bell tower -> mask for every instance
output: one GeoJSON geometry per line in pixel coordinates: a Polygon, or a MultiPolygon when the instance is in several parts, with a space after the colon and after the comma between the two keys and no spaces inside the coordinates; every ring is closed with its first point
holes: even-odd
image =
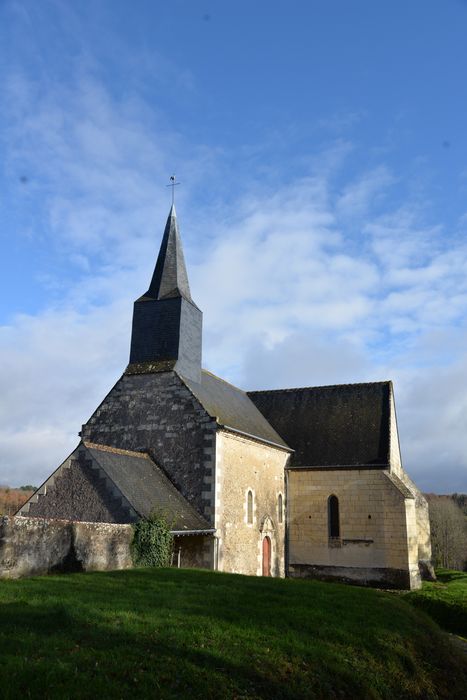
{"type": "Polygon", "coordinates": [[[130,357],[130,366],[143,364],[152,365],[162,371],[172,369],[189,379],[197,382],[201,382],[202,320],[202,313],[192,300],[175,209],[172,205],[166,224],[158,257],[149,288],[134,304],[130,357]]]}

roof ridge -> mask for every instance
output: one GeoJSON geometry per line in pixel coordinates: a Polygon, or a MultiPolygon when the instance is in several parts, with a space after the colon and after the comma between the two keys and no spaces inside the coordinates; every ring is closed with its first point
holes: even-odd
{"type": "Polygon", "coordinates": [[[245,394],[246,394],[250,393],[239,387],[217,375],[209,370],[202,368],[202,372],[209,375],[235,389],[245,394]]]}
{"type": "Polygon", "coordinates": [[[127,450],[106,445],[84,441],[82,443],[86,448],[91,449],[95,449],[116,454],[124,455],[128,456],[132,456],[146,459],[152,462],[155,461],[145,452],[140,452],[131,450],[127,450]]]}
{"type": "Polygon", "coordinates": [[[390,384],[392,380],[379,380],[381,381],[347,383],[324,385],[301,387],[297,387],[278,389],[271,389],[247,391],[247,395],[254,394],[260,394],[280,392],[287,392],[304,391],[316,389],[336,388],[343,387],[350,387],[378,385],[390,384]]]}
{"type": "Polygon", "coordinates": [[[276,444],[289,449],[287,444],[250,397],[246,391],[224,380],[208,370],[202,368],[202,382],[197,382],[184,376],[183,374],[175,372],[208,416],[215,421],[218,427],[230,428],[263,442],[276,444]],[[220,385],[221,390],[219,394],[213,398],[209,396],[211,385],[220,385]],[[229,398],[226,403],[229,409],[225,410],[225,401],[227,394],[229,398]],[[229,406],[230,397],[234,397],[232,405],[229,406]],[[241,412],[241,419],[237,418],[241,412]],[[209,381],[214,378],[214,382],[209,381]]]}

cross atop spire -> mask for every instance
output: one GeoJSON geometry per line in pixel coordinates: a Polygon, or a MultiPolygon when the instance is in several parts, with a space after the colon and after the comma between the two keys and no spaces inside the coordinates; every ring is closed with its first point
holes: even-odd
{"type": "Polygon", "coordinates": [[[181,183],[177,182],[176,181],[176,177],[174,173],[170,178],[171,183],[165,186],[167,187],[171,187],[172,189],[172,206],[174,206],[175,196],[175,186],[179,185],[181,183]]]}
{"type": "Polygon", "coordinates": [[[144,296],[154,299],[161,299],[180,296],[192,302],[184,256],[178,226],[174,203],[172,204],[167,221],[156,265],[149,289],[144,296]]]}

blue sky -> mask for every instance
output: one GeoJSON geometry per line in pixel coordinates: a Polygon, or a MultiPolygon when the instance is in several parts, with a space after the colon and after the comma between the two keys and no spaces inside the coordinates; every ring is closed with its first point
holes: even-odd
{"type": "Polygon", "coordinates": [[[128,358],[132,301],[148,286],[171,197],[165,185],[172,171],[178,175],[177,208],[194,298],[204,312],[204,366],[246,389],[394,379],[403,459],[407,469],[424,491],[467,491],[467,195],[467,2],[448,0],[444,2],[304,1],[234,2],[81,0],[0,0],[0,230],[2,250],[0,318],[0,483],[40,482],[77,443],[77,431],[123,370],[128,358]]]}

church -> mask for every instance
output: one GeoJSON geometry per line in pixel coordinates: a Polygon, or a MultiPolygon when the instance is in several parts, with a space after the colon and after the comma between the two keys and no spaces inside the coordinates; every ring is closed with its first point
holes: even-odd
{"type": "Polygon", "coordinates": [[[113,388],[82,427],[78,446],[17,513],[22,517],[97,523],[133,523],[153,512],[163,512],[171,524],[180,565],[252,575],[304,577],[339,580],[389,588],[418,588],[431,559],[428,507],[423,496],[402,468],[393,389],[391,381],[245,392],[202,368],[202,313],[192,298],[174,205],[167,220],[156,265],[148,290],[134,302],[129,364],[113,388]]]}

